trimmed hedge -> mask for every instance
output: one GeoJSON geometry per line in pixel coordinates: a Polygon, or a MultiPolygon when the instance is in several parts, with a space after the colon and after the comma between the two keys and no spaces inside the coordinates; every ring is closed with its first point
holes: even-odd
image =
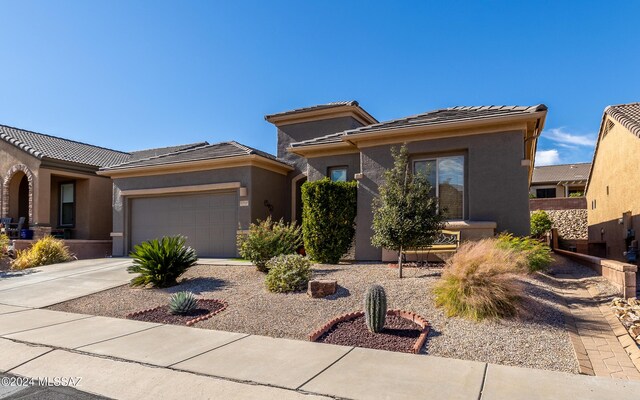
{"type": "Polygon", "coordinates": [[[337,264],[342,256],[349,251],[355,232],[355,220],[357,209],[357,182],[333,182],[328,178],[317,181],[304,183],[302,187],[303,213],[303,235],[306,254],[312,259],[320,263],[337,264]]]}

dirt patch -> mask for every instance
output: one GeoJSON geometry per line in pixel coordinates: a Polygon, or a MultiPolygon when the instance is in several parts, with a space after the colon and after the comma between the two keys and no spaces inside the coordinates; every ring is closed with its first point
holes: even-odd
{"type": "Polygon", "coordinates": [[[412,353],[413,347],[421,333],[422,328],[413,322],[401,317],[395,316],[387,316],[385,320],[385,325],[383,331],[377,334],[369,331],[366,325],[364,316],[338,323],[331,329],[319,338],[317,342],[392,351],[412,353]]]}
{"type": "Polygon", "coordinates": [[[171,314],[168,306],[161,306],[146,310],[137,312],[127,315],[127,318],[141,321],[167,324],[186,325],[191,325],[195,323],[211,317],[225,308],[227,304],[211,299],[206,300],[197,300],[197,308],[186,314],[171,314]]]}

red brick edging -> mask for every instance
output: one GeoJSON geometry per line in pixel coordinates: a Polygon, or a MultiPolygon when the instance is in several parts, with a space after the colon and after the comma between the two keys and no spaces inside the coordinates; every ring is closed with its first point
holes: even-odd
{"type": "MultiPolygon", "coordinates": [[[[387,316],[397,316],[413,322],[420,326],[422,329],[421,333],[412,348],[412,353],[417,354],[423,346],[426,341],[430,328],[429,322],[418,314],[402,310],[387,310],[387,316]]],[[[365,315],[363,311],[359,311],[341,315],[331,320],[324,325],[313,332],[309,336],[309,340],[313,342],[317,341],[319,337],[320,337],[334,327],[338,323],[351,320],[365,315]]]]}
{"type": "MultiPolygon", "coordinates": [[[[222,307],[212,312],[207,314],[187,321],[185,325],[190,326],[196,323],[209,319],[214,316],[223,311],[227,308],[228,304],[226,301],[214,299],[198,299],[197,302],[210,303],[217,303],[222,305],[222,307]]],[[[167,306],[163,305],[130,313],[125,316],[127,319],[131,319],[136,316],[137,316],[161,309],[167,306]]]]}

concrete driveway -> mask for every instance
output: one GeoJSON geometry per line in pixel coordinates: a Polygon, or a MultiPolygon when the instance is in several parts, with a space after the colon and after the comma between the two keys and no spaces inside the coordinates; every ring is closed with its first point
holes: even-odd
{"type": "Polygon", "coordinates": [[[0,304],[23,307],[36,308],[46,307],[55,304],[125,284],[133,277],[125,270],[131,263],[131,259],[121,258],[106,258],[104,259],[81,260],[24,270],[0,272],[0,304]]]}

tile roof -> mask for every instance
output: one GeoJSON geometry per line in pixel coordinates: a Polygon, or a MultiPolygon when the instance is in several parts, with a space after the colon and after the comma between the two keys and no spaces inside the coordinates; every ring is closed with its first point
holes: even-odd
{"type": "Polygon", "coordinates": [[[158,148],[154,148],[135,151],[130,152],[130,159],[127,161],[134,161],[166,154],[189,149],[202,146],[210,144],[207,141],[173,146],[158,148]]]}
{"type": "Polygon", "coordinates": [[[341,101],[333,102],[305,107],[281,112],[267,115],[264,118],[267,120],[273,117],[293,114],[324,109],[345,106],[359,106],[358,102],[354,100],[350,100],[348,101],[341,101]]]}
{"type": "Polygon", "coordinates": [[[4,125],[0,125],[0,139],[5,141],[40,159],[44,157],[52,159],[77,163],[92,166],[101,167],[121,163],[127,161],[130,157],[129,153],[114,150],[92,145],[17,128],[4,125]]]}
{"type": "Polygon", "coordinates": [[[428,126],[448,123],[488,119],[504,116],[524,115],[548,110],[544,104],[532,106],[459,106],[436,110],[398,119],[391,120],[325,136],[301,142],[292,143],[290,147],[297,147],[330,143],[340,142],[344,136],[416,126],[428,126]]]}
{"type": "Polygon", "coordinates": [[[610,106],[605,109],[605,113],[607,113],[635,135],[640,137],[640,103],[631,103],[629,104],[625,104],[610,106]]]}
{"type": "Polygon", "coordinates": [[[532,184],[566,182],[586,182],[589,176],[591,165],[591,163],[578,163],[576,164],[571,164],[555,165],[535,167],[533,171],[532,184]]]}
{"type": "Polygon", "coordinates": [[[249,155],[253,154],[279,162],[285,165],[290,165],[270,154],[245,145],[243,145],[234,141],[211,144],[206,144],[201,146],[188,148],[174,152],[131,161],[125,163],[104,168],[101,170],[112,170],[161,165],[191,161],[195,161],[224,158],[249,155]]]}

